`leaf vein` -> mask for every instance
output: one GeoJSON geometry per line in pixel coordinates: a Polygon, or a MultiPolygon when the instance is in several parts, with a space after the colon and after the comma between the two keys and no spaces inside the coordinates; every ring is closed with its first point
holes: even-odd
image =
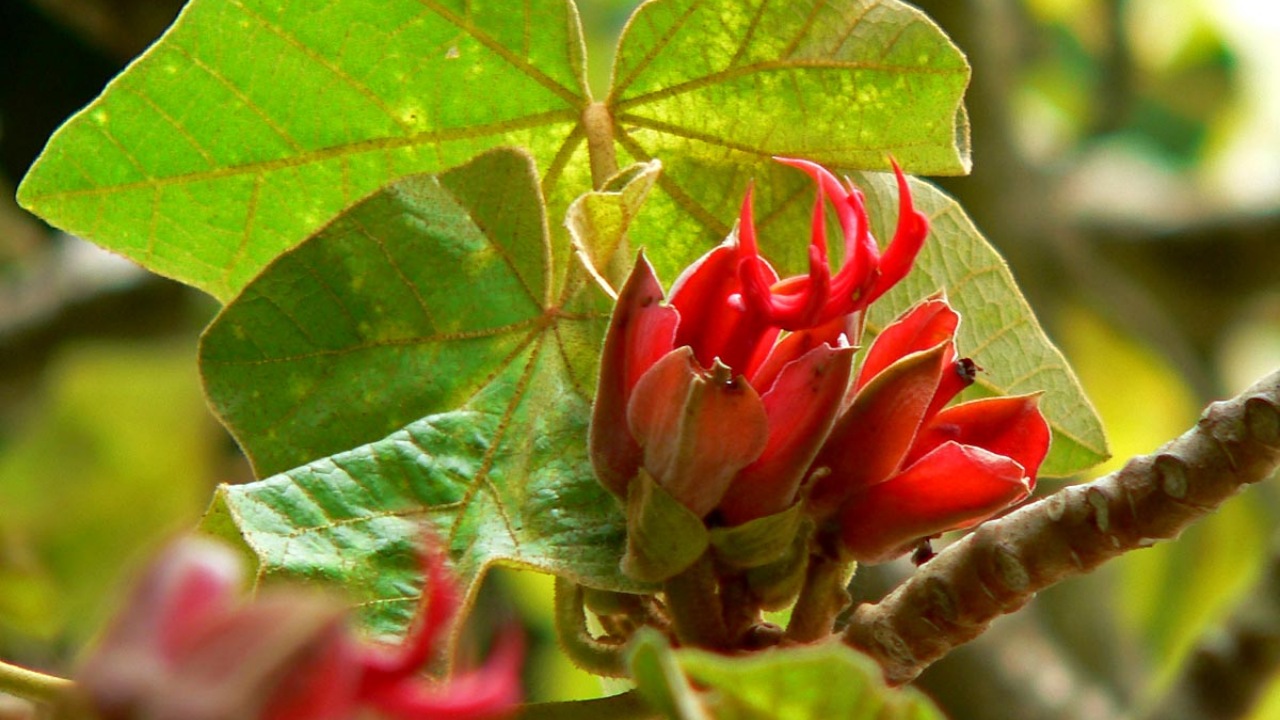
{"type": "Polygon", "coordinates": [[[238,86],[215,68],[207,64],[196,55],[179,45],[173,44],[172,49],[208,75],[225,88],[239,100],[273,132],[295,152],[304,152],[303,146],[283,127],[278,124],[275,119],[251,98],[238,86]]]}
{"type": "Polygon", "coordinates": [[[417,0],[424,6],[434,11],[438,15],[469,34],[487,47],[494,53],[532,79],[561,98],[573,108],[577,108],[584,104],[584,98],[556,81],[529,62],[521,58],[488,34],[473,24],[469,18],[459,17],[444,7],[436,0],[417,0]]]}
{"type": "MultiPolygon", "coordinates": [[[[708,231],[712,236],[725,237],[730,229],[718,218],[690,196],[672,179],[670,173],[661,173],[657,179],[657,184],[665,190],[676,203],[708,231]]],[[[645,162],[652,160],[652,156],[624,129],[620,129],[618,139],[627,151],[640,160],[645,162]]]]}
{"type": "Polygon", "coordinates": [[[371,152],[379,152],[437,143],[480,138],[510,131],[532,129],[563,122],[577,122],[577,113],[570,109],[561,109],[490,124],[428,131],[405,137],[388,137],[367,139],[298,153],[290,156],[203,171],[199,171],[108,186],[51,192],[37,197],[42,199],[105,195],[140,187],[179,185],[189,183],[298,167],[334,158],[371,152]]]}
{"type": "Polygon", "coordinates": [[[535,316],[512,324],[488,328],[441,333],[436,335],[374,340],[342,348],[324,349],[285,356],[260,358],[241,360],[205,358],[204,363],[229,366],[245,366],[262,365],[311,359],[319,357],[351,354],[379,348],[430,344],[432,343],[494,337],[539,324],[542,316],[535,316]]]}
{"type": "Polygon", "coordinates": [[[239,0],[232,0],[232,4],[251,17],[270,32],[278,37],[313,62],[355,90],[402,129],[408,130],[412,127],[396,116],[377,94],[365,84],[351,76],[338,65],[298,39],[284,29],[251,9],[239,0]]]}
{"type": "MultiPolygon", "coordinates": [[[[702,0],[693,0],[664,36],[646,53],[632,69],[628,76],[617,82],[611,90],[607,102],[611,110],[618,110],[621,106],[614,101],[665,49],[689,19],[703,4],[702,0]]],[[[632,18],[622,36],[625,40],[629,34],[631,22],[636,22],[642,17],[649,19],[644,13],[644,8],[640,8],[632,18]]]]}
{"type": "Polygon", "coordinates": [[[619,101],[613,107],[615,113],[620,113],[638,105],[677,96],[756,73],[780,71],[819,70],[870,70],[882,72],[891,72],[903,75],[934,75],[941,76],[964,75],[964,68],[925,68],[917,66],[896,66],[879,62],[857,61],[844,61],[828,59],[806,59],[802,60],[770,60],[732,68],[702,76],[641,95],[619,101]]]}
{"type": "Polygon", "coordinates": [[[780,56],[785,60],[790,59],[797,50],[800,44],[808,35],[821,11],[825,8],[827,4],[826,0],[821,0],[813,3],[809,13],[798,31],[788,43],[780,56]]]}
{"type": "Polygon", "coordinates": [[[417,285],[406,275],[381,238],[377,237],[353,214],[348,219],[365,238],[375,245],[395,273],[397,277],[414,298],[428,326],[434,331],[438,327],[430,310],[417,285]]]}

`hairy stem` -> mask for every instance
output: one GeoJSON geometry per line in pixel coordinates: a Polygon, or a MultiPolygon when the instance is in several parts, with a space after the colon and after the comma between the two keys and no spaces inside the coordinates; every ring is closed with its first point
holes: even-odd
{"type": "Polygon", "coordinates": [[[593,636],[588,626],[584,604],[584,588],[558,575],[555,581],[555,596],[554,603],[557,635],[561,648],[575,665],[582,669],[597,675],[611,677],[625,677],[627,673],[623,642],[611,639],[599,639],[593,636]]]}
{"type": "Polygon", "coordinates": [[[71,680],[26,669],[21,667],[0,662],[0,691],[18,697],[42,704],[55,704],[63,702],[75,689],[75,684],[71,680]]]}
{"type": "Polygon", "coordinates": [[[723,650],[729,647],[728,631],[725,622],[722,602],[712,561],[709,554],[704,554],[686,570],[665,581],[663,588],[668,604],[677,638],[683,645],[715,650],[723,650]]]}
{"type": "Polygon", "coordinates": [[[1217,508],[1245,485],[1263,480],[1280,462],[1280,371],[1276,371],[1234,399],[1210,404],[1195,427],[1150,455],[1137,457],[1120,470],[1091,483],[1070,487],[985,525],[941,553],[880,603],[858,607],[844,641],[878,659],[890,684],[907,683],[932,662],[983,632],[994,618],[1022,607],[1036,592],[1069,577],[1088,572],[1110,558],[1178,535],[1186,526],[1217,508]]]}
{"type": "Polygon", "coordinates": [[[849,606],[851,599],[845,587],[849,579],[849,564],[840,562],[821,553],[816,553],[810,556],[804,584],[792,614],[785,636],[789,641],[805,643],[824,639],[832,633],[837,615],[849,606]]]}

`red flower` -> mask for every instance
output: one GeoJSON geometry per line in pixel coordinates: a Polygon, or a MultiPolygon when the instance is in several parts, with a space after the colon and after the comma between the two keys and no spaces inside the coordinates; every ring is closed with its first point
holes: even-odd
{"type": "Polygon", "coordinates": [[[835,518],[844,550],[855,559],[872,563],[899,555],[920,539],[978,523],[1029,495],[1050,441],[1050,431],[1037,406],[1037,395],[989,398],[941,409],[974,378],[975,365],[968,359],[956,359],[954,336],[960,317],[942,297],[936,295],[916,305],[884,330],[872,345],[854,383],[855,399],[836,423],[813,467],[821,468],[809,498],[813,512],[821,518],[835,518]]]}
{"type": "Polygon", "coordinates": [[[484,668],[437,684],[418,676],[419,669],[439,651],[444,630],[457,612],[460,597],[437,549],[422,553],[427,582],[415,627],[400,646],[388,647],[362,642],[347,628],[344,608],[327,597],[287,588],[267,590],[247,603],[240,599],[241,570],[235,552],[209,541],[187,538],[174,543],[149,567],[101,643],[81,671],[79,681],[95,710],[106,720],[145,717],[155,720],[220,720],[237,717],[271,720],[347,720],[370,710],[392,719],[478,720],[503,716],[519,701],[520,637],[509,632],[484,668]]]}
{"type": "Polygon", "coordinates": [[[913,209],[905,178],[895,165],[899,191],[899,219],[895,235],[882,256],[869,230],[863,196],[817,165],[802,160],[780,160],[810,174],[818,185],[807,275],[781,279],[759,254],[749,190],[735,234],[689,267],[673,285],[668,305],[651,266],[642,254],[619,295],[605,344],[590,436],[591,456],[600,482],[622,497],[641,467],[687,507],[703,517],[716,508],[733,525],[789,507],[841,408],[848,387],[854,349],[848,345],[859,312],[906,275],[927,234],[927,220],[913,209]],[[843,232],[846,263],[833,277],[828,264],[823,203],[833,204],[843,232]]]}

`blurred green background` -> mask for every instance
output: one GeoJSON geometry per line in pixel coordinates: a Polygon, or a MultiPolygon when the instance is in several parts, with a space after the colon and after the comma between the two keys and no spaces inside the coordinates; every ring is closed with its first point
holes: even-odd
{"type": "MultiPolygon", "coordinates": [[[[937,0],[919,3],[967,53],[975,71],[970,95],[975,173],[941,181],[1005,256],[1052,337],[1064,348],[1106,422],[1117,458],[1103,472],[1181,433],[1209,400],[1236,393],[1280,362],[1280,12],[1262,0],[937,0]]],[[[218,308],[213,301],[46,227],[14,206],[11,192],[51,132],[162,32],[183,4],[177,0],[0,0],[0,589],[0,658],[64,673],[108,613],[125,577],[158,541],[195,523],[215,483],[251,480],[247,465],[204,406],[195,363],[197,334],[218,308]]],[[[1092,576],[1062,584],[927,672],[920,682],[956,718],[1114,718],[1145,715],[1174,681],[1187,653],[1240,607],[1258,603],[1255,586],[1274,545],[1280,501],[1273,483],[1255,487],[1173,543],[1129,555],[1092,576]]],[[[606,692],[598,681],[573,669],[556,651],[550,617],[550,580],[532,573],[493,572],[477,616],[520,614],[534,640],[527,681],[534,700],[590,697],[606,692]]],[[[613,42],[636,3],[631,0],[578,0],[588,32],[593,84],[602,94],[613,42]]],[[[866,569],[854,583],[860,597],[876,597],[910,570],[908,565],[866,569]]],[[[1254,710],[1253,718],[1280,718],[1280,684],[1254,710]]],[[[1046,492],[1069,480],[1045,480],[1046,492]]]]}

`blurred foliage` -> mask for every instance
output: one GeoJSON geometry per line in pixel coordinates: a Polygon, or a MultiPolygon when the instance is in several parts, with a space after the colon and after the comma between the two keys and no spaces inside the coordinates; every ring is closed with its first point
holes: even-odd
{"type": "MultiPolygon", "coordinates": [[[[1280,279],[1275,272],[1280,211],[1280,67],[1268,65],[1280,21],[1264,2],[1207,3],[1200,0],[941,0],[920,3],[968,53],[976,71],[968,105],[973,119],[975,175],[942,182],[1002,250],[1053,336],[1059,339],[1107,424],[1117,461],[1150,450],[1187,427],[1207,400],[1237,390],[1280,363],[1280,279]]],[[[38,372],[0,379],[0,655],[64,669],[79,643],[107,610],[104,599],[142,548],[172,528],[190,524],[208,497],[210,483],[239,473],[200,398],[194,359],[198,314],[165,315],[142,333],[127,326],[161,316],[125,302],[93,332],[72,321],[38,335],[6,324],[11,308],[0,301],[0,367],[27,357],[38,372]],[[131,342],[83,344],[86,334],[131,342]]],[[[1255,488],[1177,541],[1129,556],[1098,574],[1047,592],[1027,619],[1080,678],[1065,683],[1046,669],[1030,693],[1074,691],[1073,682],[1094,683],[1124,702],[1148,703],[1174,678],[1184,654],[1247,595],[1280,510],[1274,486],[1255,488]],[[1100,658],[1096,638],[1107,634],[1118,651],[1100,658]]],[[[11,188],[57,124],[93,96],[160,27],[177,2],[0,0],[0,187],[11,188]]],[[[531,634],[530,693],[535,700],[599,695],[599,683],[571,667],[554,646],[549,620],[550,582],[544,575],[503,570],[491,574],[483,590],[509,594],[531,634]]],[[[54,246],[38,223],[0,202],[0,299],[54,246]]],[[[593,89],[605,88],[612,42],[635,3],[630,0],[582,0],[593,89]]],[[[978,719],[1010,717],[1012,704],[955,702],[946,707],[949,717],[978,719]]],[[[1034,657],[1003,624],[983,641],[1025,660],[1034,657]]],[[[974,688],[1005,671],[1000,663],[986,662],[964,675],[974,688]]],[[[92,312],[93,295],[48,314],[62,319],[92,312]]],[[[1280,686],[1275,687],[1253,717],[1280,718],[1280,686]]]]}
{"type": "Polygon", "coordinates": [[[18,432],[7,438],[0,460],[0,538],[0,648],[16,642],[39,640],[76,647],[102,623],[108,604],[104,602],[142,548],[193,523],[205,503],[213,480],[208,473],[217,440],[216,427],[205,412],[191,347],[171,342],[137,344],[78,345],[68,347],[48,370],[46,403],[18,432]]]}

